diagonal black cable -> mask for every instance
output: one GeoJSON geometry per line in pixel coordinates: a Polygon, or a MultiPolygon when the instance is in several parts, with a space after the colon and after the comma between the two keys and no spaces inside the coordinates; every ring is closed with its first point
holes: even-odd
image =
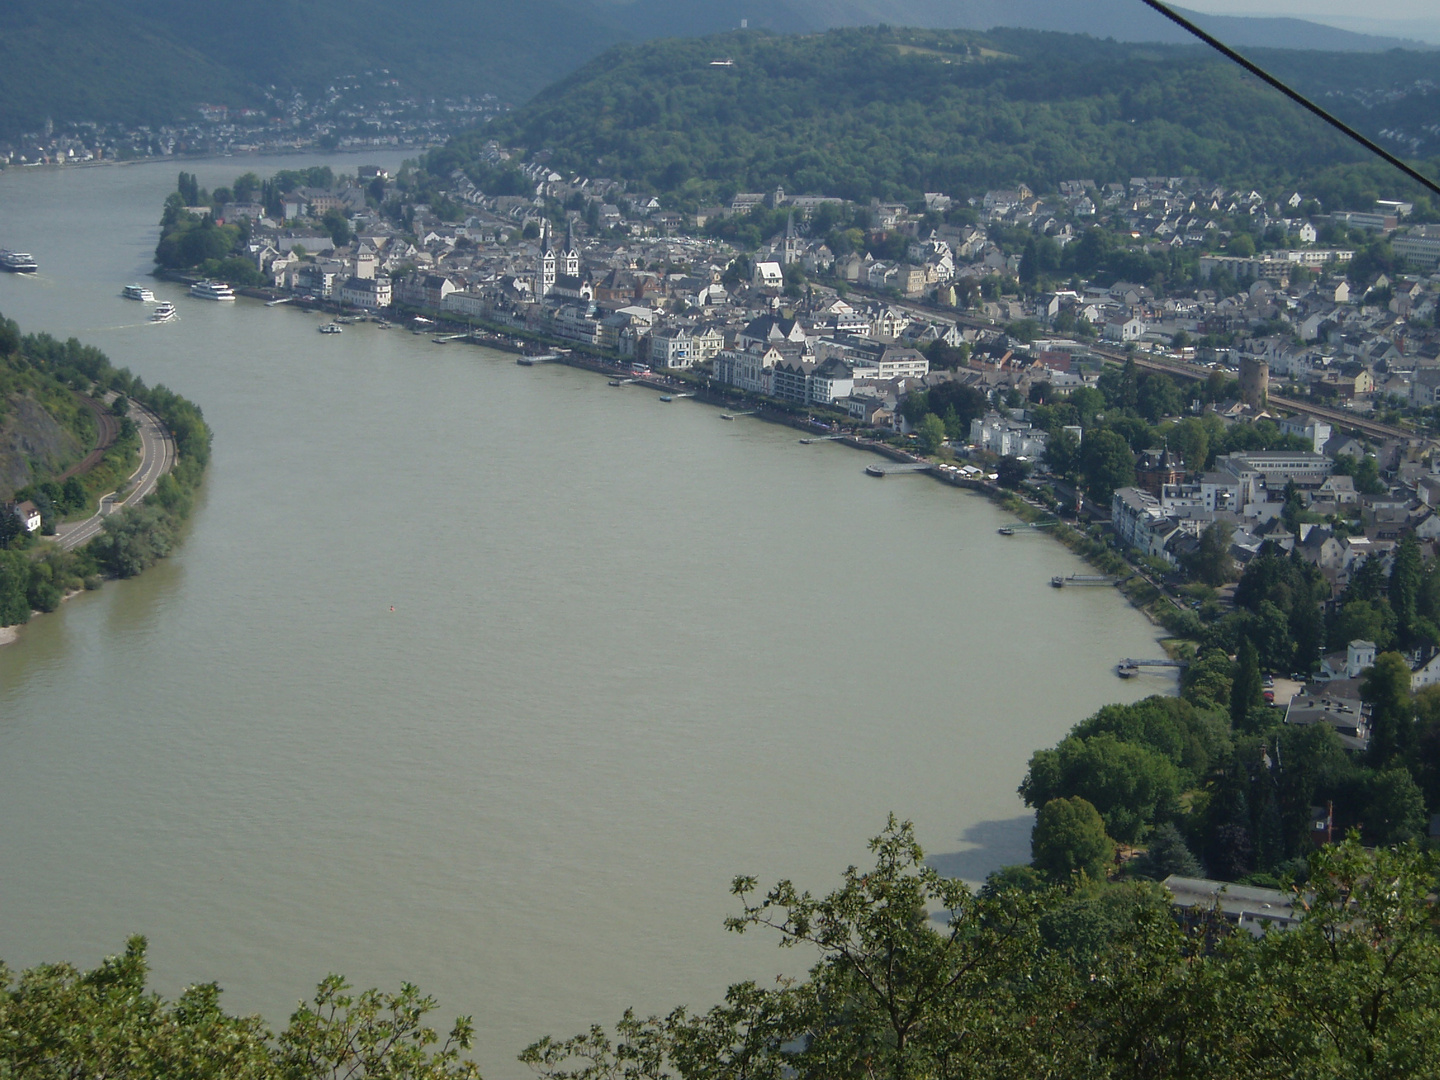
{"type": "Polygon", "coordinates": [[[1182,28],[1316,116],[1398,169],[1436,195],[1440,197],[1440,186],[1406,163],[1264,70],[1158,0],[1140,0],[1146,5],[1182,28]]]}

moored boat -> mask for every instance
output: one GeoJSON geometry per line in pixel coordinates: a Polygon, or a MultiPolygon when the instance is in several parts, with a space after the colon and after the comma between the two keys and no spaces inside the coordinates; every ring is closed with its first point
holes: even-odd
{"type": "Polygon", "coordinates": [[[155,297],[152,291],[138,284],[131,284],[124,287],[122,291],[122,298],[148,303],[155,303],[155,297]]]}
{"type": "Polygon", "coordinates": [[[881,467],[877,465],[868,465],[865,470],[866,474],[873,477],[885,477],[885,470],[881,467]]]}
{"type": "Polygon", "coordinates": [[[1015,529],[1010,526],[999,527],[998,531],[999,535],[1006,536],[1015,536],[1015,529]]]}
{"type": "Polygon", "coordinates": [[[190,294],[198,298],[216,301],[232,301],[236,298],[232,288],[224,282],[208,280],[203,280],[193,284],[190,289],[190,294]]]}
{"type": "Polygon", "coordinates": [[[331,323],[318,327],[319,332],[325,334],[339,334],[343,332],[343,328],[339,325],[335,323],[331,323]]]}

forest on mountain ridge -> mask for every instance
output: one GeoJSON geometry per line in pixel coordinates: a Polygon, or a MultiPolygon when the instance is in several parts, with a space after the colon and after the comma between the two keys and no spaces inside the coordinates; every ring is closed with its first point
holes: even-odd
{"type": "MultiPolygon", "coordinates": [[[[547,161],[564,172],[623,179],[670,196],[675,205],[688,208],[742,191],[786,190],[852,198],[914,198],[927,189],[965,195],[1022,181],[1044,190],[1067,178],[1121,182],[1133,175],[1192,175],[1249,186],[1315,182],[1338,166],[1372,168],[1363,151],[1232,64],[1199,47],[1137,46],[1070,35],[1025,31],[970,32],[869,28],[799,37],[750,32],[618,46],[514,112],[461,137],[430,159],[433,172],[474,165],[487,140],[549,155],[547,161]]],[[[1352,79],[1373,78],[1385,58],[1347,57],[1352,79]]],[[[1339,189],[1346,178],[1331,176],[1327,188],[1339,189]]]]}

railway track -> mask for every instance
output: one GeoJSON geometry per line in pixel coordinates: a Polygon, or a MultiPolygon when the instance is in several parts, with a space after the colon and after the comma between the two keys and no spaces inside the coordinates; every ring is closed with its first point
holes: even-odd
{"type": "Polygon", "coordinates": [[[76,394],[77,399],[89,410],[96,420],[98,435],[95,448],[83,459],[63,472],[56,478],[56,482],[62,482],[71,477],[82,475],[97,466],[103,458],[105,452],[118,438],[120,428],[119,419],[101,403],[86,395],[76,394]]]}

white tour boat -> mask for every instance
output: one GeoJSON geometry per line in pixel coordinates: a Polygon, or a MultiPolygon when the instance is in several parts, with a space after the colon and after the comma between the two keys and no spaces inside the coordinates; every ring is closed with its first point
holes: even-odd
{"type": "Polygon", "coordinates": [[[161,302],[151,313],[151,321],[158,323],[172,321],[178,318],[178,312],[174,304],[169,302],[161,302]]]}
{"type": "Polygon", "coordinates": [[[223,282],[207,280],[203,280],[193,284],[190,289],[191,295],[200,298],[217,301],[230,301],[235,299],[235,293],[229,285],[223,282]]]}
{"type": "Polygon", "coordinates": [[[139,301],[147,303],[153,303],[156,299],[152,291],[138,284],[131,284],[124,287],[122,291],[122,296],[127,299],[139,301]]]}

